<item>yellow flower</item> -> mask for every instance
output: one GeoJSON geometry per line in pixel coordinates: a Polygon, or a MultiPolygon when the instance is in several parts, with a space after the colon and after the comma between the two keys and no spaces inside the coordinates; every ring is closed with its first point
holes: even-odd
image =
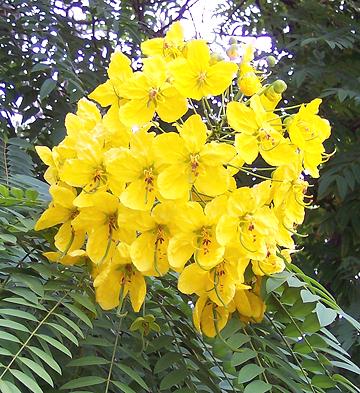
{"type": "Polygon", "coordinates": [[[264,111],[259,96],[255,96],[250,99],[250,108],[243,103],[235,102],[230,102],[227,107],[227,116],[229,124],[235,131],[240,132],[235,137],[235,147],[240,157],[248,164],[252,164],[260,153],[264,160],[271,165],[282,165],[292,161],[296,157],[295,148],[290,145],[288,139],[284,138],[281,132],[281,121],[279,117],[273,113],[264,111]]]}
{"type": "Polygon", "coordinates": [[[168,202],[158,204],[154,207],[150,214],[146,215],[139,215],[139,219],[137,223],[137,230],[141,233],[131,245],[130,250],[131,259],[136,268],[144,275],[162,276],[168,272],[169,266],[167,251],[171,230],[171,219],[174,212],[173,204],[168,202]]]}
{"type": "Polygon", "coordinates": [[[120,195],[120,199],[123,204],[131,209],[140,210],[150,210],[152,207],[156,198],[159,199],[157,183],[157,178],[159,166],[155,158],[153,149],[155,133],[151,133],[141,130],[132,135],[130,139],[130,149],[111,149],[106,154],[107,163],[106,164],[106,172],[114,178],[121,184],[127,184],[126,188],[120,195]]]}
{"type": "Polygon", "coordinates": [[[227,197],[220,197],[207,204],[204,211],[200,204],[196,202],[189,202],[178,205],[178,212],[174,218],[174,225],[178,228],[169,242],[168,253],[169,262],[172,267],[177,270],[181,270],[185,264],[191,257],[194,253],[194,258],[197,264],[204,269],[210,269],[219,263],[222,259],[226,247],[219,244],[216,238],[215,233],[216,225],[222,212],[226,209],[227,197]]]}
{"type": "Polygon", "coordinates": [[[238,85],[240,90],[243,94],[247,96],[251,96],[259,92],[262,87],[261,81],[259,77],[257,76],[257,72],[251,64],[254,58],[254,52],[255,48],[252,44],[248,44],[243,46],[244,54],[241,62],[239,68],[239,72],[238,85]]]}
{"type": "Polygon", "coordinates": [[[130,127],[124,125],[120,120],[119,113],[119,109],[118,105],[114,104],[108,109],[102,120],[102,124],[103,128],[102,136],[104,140],[105,149],[108,150],[112,148],[123,147],[128,148],[129,144],[132,133],[132,131],[130,127]]]}
{"type": "Polygon", "coordinates": [[[110,260],[94,270],[93,275],[96,300],[105,311],[117,307],[124,299],[128,293],[133,308],[135,312],[139,311],[144,301],[146,294],[146,283],[144,278],[141,273],[137,271],[131,263],[128,250],[126,244],[121,243],[114,253],[110,260]]]}
{"type": "Polygon", "coordinates": [[[54,238],[56,248],[61,252],[49,252],[44,254],[49,260],[67,265],[73,264],[80,261],[80,257],[84,255],[84,251],[80,250],[85,241],[85,231],[81,229],[74,230],[73,221],[79,213],[78,208],[74,205],[74,201],[77,195],[76,190],[62,183],[58,185],[52,185],[49,190],[53,199],[49,207],[41,216],[35,225],[35,230],[39,230],[62,224],[54,238]]]}
{"type": "Polygon", "coordinates": [[[179,277],[178,284],[178,288],[182,293],[189,294],[195,293],[199,296],[206,293],[211,301],[220,306],[226,307],[233,299],[237,287],[242,286],[245,288],[250,288],[243,284],[244,280],[244,272],[250,260],[241,257],[238,249],[228,249],[221,262],[211,269],[206,270],[196,263],[192,263],[184,268],[179,277]]]}
{"type": "Polygon", "coordinates": [[[300,225],[304,221],[305,207],[311,203],[303,201],[305,199],[308,186],[308,182],[304,181],[301,176],[301,164],[299,160],[291,165],[282,166],[277,168],[272,174],[273,182],[272,191],[274,204],[274,208],[283,210],[287,220],[286,220],[300,225]]]}
{"type": "Polygon", "coordinates": [[[205,295],[200,296],[195,305],[193,312],[193,321],[196,328],[199,332],[204,334],[209,337],[215,337],[217,333],[221,331],[225,326],[231,314],[231,307],[224,308],[226,307],[216,305],[205,295]]]}
{"type": "Polygon", "coordinates": [[[160,193],[164,198],[171,199],[188,199],[189,193],[193,186],[202,194],[213,196],[219,195],[227,191],[231,176],[224,167],[235,155],[235,150],[230,144],[214,142],[206,143],[207,135],[207,130],[206,126],[199,115],[191,115],[179,129],[179,134],[172,132],[160,135],[156,139],[154,144],[155,152],[159,164],[164,166],[158,177],[158,185],[160,193]]]}
{"type": "Polygon", "coordinates": [[[285,264],[282,258],[276,255],[277,250],[276,247],[270,246],[267,253],[266,258],[258,260],[251,260],[253,273],[257,276],[261,276],[275,274],[283,271],[285,267],[285,264]]]}
{"type": "Polygon", "coordinates": [[[110,257],[114,250],[115,244],[122,237],[121,228],[118,227],[118,215],[119,201],[117,197],[109,193],[99,191],[99,192],[92,194],[87,198],[88,206],[82,207],[78,216],[73,220],[73,224],[76,229],[81,229],[86,230],[88,237],[86,247],[87,254],[94,264],[100,264],[110,257]]]}
{"type": "Polygon", "coordinates": [[[187,54],[186,59],[180,58],[175,60],[170,66],[171,71],[174,78],[174,85],[181,94],[188,98],[192,98],[199,100],[203,97],[210,95],[221,95],[231,83],[234,76],[237,71],[237,65],[228,61],[219,61],[214,64],[211,63],[211,57],[209,48],[204,40],[195,40],[188,43],[187,48],[187,54]]]}
{"type": "Polygon", "coordinates": [[[129,101],[125,104],[121,106],[119,112],[121,121],[126,125],[131,126],[138,126],[150,122],[153,118],[156,111],[161,120],[168,122],[172,122],[177,120],[187,112],[187,100],[178,92],[174,86],[169,83],[169,78],[166,64],[163,58],[159,57],[143,59],[144,64],[142,72],[136,72],[127,82],[122,89],[122,93],[129,101]]]}
{"type": "Polygon", "coordinates": [[[257,322],[261,322],[264,316],[265,308],[266,308],[264,302],[259,295],[255,293],[250,290],[244,289],[239,289],[236,293],[234,299],[235,305],[238,312],[241,320],[245,322],[252,321],[257,322]]]}
{"type": "Polygon", "coordinates": [[[58,252],[46,252],[42,254],[51,262],[56,262],[66,266],[71,266],[77,264],[81,264],[84,260],[85,255],[86,257],[86,252],[83,250],[76,250],[66,253],[65,255],[63,252],[56,251],[58,252]]]}
{"type": "Polygon", "coordinates": [[[330,135],[331,129],[329,122],[317,115],[322,100],[318,98],[306,105],[302,105],[297,114],[289,118],[286,122],[287,129],[291,140],[293,144],[300,148],[303,153],[303,164],[305,169],[314,177],[319,177],[318,165],[322,162],[322,157],[325,150],[322,144],[330,135]]]}
{"type": "Polygon", "coordinates": [[[258,259],[265,258],[267,253],[267,242],[275,239],[278,223],[277,219],[272,209],[265,205],[269,198],[270,193],[269,182],[264,182],[259,185],[252,188],[246,187],[240,188],[233,192],[229,198],[228,205],[228,212],[221,217],[218,223],[216,231],[216,236],[220,244],[225,245],[234,243],[240,246],[245,257],[252,259],[258,259]]]}
{"type": "Polygon", "coordinates": [[[94,138],[89,134],[83,134],[79,140],[79,146],[76,158],[66,160],[60,172],[60,176],[61,180],[74,187],[81,187],[85,193],[91,193],[98,190],[106,191],[108,188],[116,194],[120,194],[124,187],[124,183],[120,181],[116,176],[112,176],[106,172],[106,163],[104,153],[104,141],[100,138],[94,138]]]}
{"type": "Polygon", "coordinates": [[[168,62],[184,54],[185,46],[183,30],[179,21],[172,24],[164,38],[155,38],[144,41],[141,45],[141,51],[147,56],[155,56],[159,55],[164,57],[168,62]]]}
{"type": "Polygon", "coordinates": [[[104,107],[111,105],[119,106],[125,102],[123,97],[122,88],[124,85],[132,75],[131,62],[125,55],[118,51],[115,51],[111,56],[108,72],[109,79],[104,83],[98,86],[93,92],[89,94],[89,98],[94,100],[104,107]]]}

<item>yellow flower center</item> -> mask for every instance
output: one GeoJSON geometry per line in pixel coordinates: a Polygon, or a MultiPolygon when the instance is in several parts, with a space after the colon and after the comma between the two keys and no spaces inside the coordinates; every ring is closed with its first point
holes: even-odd
{"type": "Polygon", "coordinates": [[[151,168],[147,168],[143,170],[144,175],[145,189],[147,192],[152,192],[154,189],[154,178],[153,169],[151,168]]]}
{"type": "Polygon", "coordinates": [[[117,221],[117,217],[116,214],[112,214],[114,215],[109,216],[108,221],[109,229],[112,230],[116,230],[118,227],[117,221]]]}
{"type": "Polygon", "coordinates": [[[98,169],[97,167],[93,174],[92,179],[84,188],[85,191],[87,192],[91,192],[95,191],[100,184],[106,182],[106,173],[103,167],[99,167],[98,169]]]}
{"type": "Polygon", "coordinates": [[[210,233],[208,228],[202,228],[201,235],[202,239],[201,244],[201,248],[203,249],[204,255],[208,254],[210,250],[210,248],[209,250],[212,241],[211,240],[211,233],[210,233]]]}
{"type": "Polygon", "coordinates": [[[148,108],[152,102],[156,107],[160,97],[160,89],[158,88],[151,88],[149,92],[149,96],[147,104],[148,108]]]}
{"type": "Polygon", "coordinates": [[[198,167],[199,169],[199,158],[200,158],[199,154],[191,154],[190,157],[190,161],[191,171],[194,176],[197,177],[199,174],[198,167]]]}
{"type": "Polygon", "coordinates": [[[163,226],[159,225],[157,229],[157,232],[155,244],[157,247],[160,243],[160,246],[165,240],[165,235],[163,226]]]}
{"type": "Polygon", "coordinates": [[[203,86],[206,82],[207,75],[206,72],[200,72],[200,74],[199,74],[197,79],[197,83],[199,87],[203,86]]]}

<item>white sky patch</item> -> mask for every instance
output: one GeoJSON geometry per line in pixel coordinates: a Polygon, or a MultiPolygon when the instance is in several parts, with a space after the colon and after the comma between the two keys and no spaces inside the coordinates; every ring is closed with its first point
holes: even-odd
{"type": "MultiPolygon", "coordinates": [[[[182,19],[181,23],[184,28],[185,35],[185,39],[188,40],[195,38],[201,38],[207,40],[210,44],[212,49],[215,51],[225,52],[228,46],[228,37],[221,39],[214,32],[215,28],[225,20],[220,16],[214,16],[215,12],[219,5],[224,3],[224,0],[198,0],[191,8],[187,15],[187,19],[182,19]]],[[[252,42],[258,51],[270,52],[272,47],[271,39],[270,36],[255,37],[249,36],[244,36],[242,37],[237,37],[239,44],[252,42]]]]}

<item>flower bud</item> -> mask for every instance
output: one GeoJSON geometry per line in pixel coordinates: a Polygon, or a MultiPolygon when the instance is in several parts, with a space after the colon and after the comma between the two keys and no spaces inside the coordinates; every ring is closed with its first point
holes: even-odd
{"type": "Polygon", "coordinates": [[[287,84],[282,80],[276,80],[272,85],[274,89],[275,92],[279,94],[283,93],[287,88],[287,84]]]}
{"type": "Polygon", "coordinates": [[[234,60],[235,58],[239,57],[239,50],[238,45],[234,44],[232,44],[227,50],[226,52],[230,60],[234,60]]]}
{"type": "Polygon", "coordinates": [[[221,54],[214,52],[212,54],[211,52],[210,63],[211,65],[215,64],[220,61],[224,60],[223,56],[221,54]]]}
{"type": "Polygon", "coordinates": [[[276,64],[276,60],[274,56],[268,56],[266,59],[267,63],[269,67],[274,67],[276,64]]]}
{"type": "Polygon", "coordinates": [[[230,37],[229,41],[229,45],[237,44],[237,39],[233,37],[230,37]]]}

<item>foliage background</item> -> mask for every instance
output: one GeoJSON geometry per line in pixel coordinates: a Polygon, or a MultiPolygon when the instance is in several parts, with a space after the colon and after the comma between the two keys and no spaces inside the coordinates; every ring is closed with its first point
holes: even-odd
{"type": "Polygon", "coordinates": [[[311,235],[298,240],[304,250],[297,255],[296,263],[309,277],[289,267],[287,272],[265,282],[264,293],[269,303],[267,317],[263,324],[247,327],[234,320],[223,334],[224,340],[204,340],[195,333],[191,323],[189,298],[175,293],[172,277],[152,281],[145,312],[154,315],[161,330],[144,336],[128,328],[137,316],[129,312],[125,317],[103,312],[94,306],[92,289],[84,270],[47,264],[40,253],[51,246],[51,230],[37,235],[31,228],[48,200],[47,189],[40,176],[44,169],[34,153],[34,144],[53,146],[64,137],[64,118],[67,112],[74,111],[77,100],[105,80],[105,70],[114,45],[134,57],[138,56],[138,43],[147,37],[161,36],[173,20],[190,17],[195,1],[123,1],[99,0],[90,2],[37,0],[29,2],[11,0],[0,2],[0,150],[0,277],[0,376],[1,393],[70,391],[75,392],[214,392],[243,391],[247,393],[264,391],[285,392],[358,391],[359,384],[360,341],[356,322],[359,318],[360,170],[359,134],[360,120],[359,7],[355,1],[274,0],[268,1],[221,1],[216,12],[223,22],[216,28],[222,38],[265,35],[272,37],[273,53],[283,55],[275,74],[290,83],[286,96],[290,103],[305,102],[318,95],[324,98],[323,113],[333,124],[333,135],[327,146],[328,151],[337,149],[337,155],[324,165],[320,181],[313,183],[314,202],[319,208],[308,212],[303,231],[311,235]],[[334,304],[334,296],[341,308],[355,319],[347,316],[334,304]],[[79,21],[77,7],[84,17],[79,21]],[[344,351],[351,353],[353,364],[344,351]]]}

